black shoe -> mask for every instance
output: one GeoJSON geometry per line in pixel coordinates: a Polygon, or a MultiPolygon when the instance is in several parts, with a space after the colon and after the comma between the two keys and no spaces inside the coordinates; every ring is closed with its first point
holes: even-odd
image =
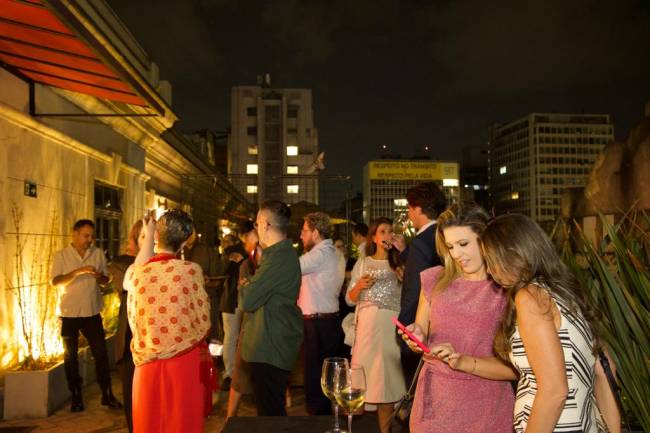
{"type": "Polygon", "coordinates": [[[220,386],[220,390],[223,391],[229,391],[230,389],[231,383],[231,379],[230,377],[226,377],[222,382],[220,386]]]}
{"type": "Polygon", "coordinates": [[[108,407],[108,408],[117,410],[118,409],[122,409],[123,407],[122,403],[118,401],[112,393],[104,393],[101,400],[101,405],[104,406],[108,407]]]}
{"type": "Polygon", "coordinates": [[[82,398],[81,390],[82,389],[78,388],[71,391],[72,393],[70,411],[73,412],[81,412],[85,409],[82,398]]]}

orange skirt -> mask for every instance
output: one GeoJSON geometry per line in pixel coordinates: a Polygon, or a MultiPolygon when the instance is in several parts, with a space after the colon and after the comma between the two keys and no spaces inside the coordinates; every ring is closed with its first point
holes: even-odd
{"type": "Polygon", "coordinates": [[[188,352],[179,356],[168,359],[158,360],[136,367],[133,382],[133,424],[135,433],[202,433],[204,424],[204,413],[205,387],[201,380],[200,365],[200,347],[196,347],[188,352]]]}

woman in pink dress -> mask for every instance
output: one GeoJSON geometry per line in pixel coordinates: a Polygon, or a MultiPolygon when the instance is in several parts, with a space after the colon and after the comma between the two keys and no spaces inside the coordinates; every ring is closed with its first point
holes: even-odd
{"type": "MultiPolygon", "coordinates": [[[[475,357],[493,357],[493,343],[507,301],[500,287],[489,279],[477,239],[489,221],[489,215],[480,207],[474,204],[464,205],[454,204],[437,219],[436,248],[445,265],[427,269],[421,273],[422,289],[415,323],[408,326],[431,350],[431,354],[424,356],[425,361],[419,376],[410,422],[410,432],[463,433],[511,433],[514,399],[512,385],[506,380],[513,379],[515,372],[504,374],[503,380],[487,380],[464,372],[453,370],[448,364],[449,360],[437,357],[436,353],[448,353],[444,349],[448,342],[460,352],[475,357]]],[[[421,351],[413,344],[406,340],[414,351],[421,351]]]]}

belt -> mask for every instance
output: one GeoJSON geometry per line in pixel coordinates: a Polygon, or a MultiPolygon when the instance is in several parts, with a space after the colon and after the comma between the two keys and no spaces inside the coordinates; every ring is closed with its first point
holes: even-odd
{"type": "Polygon", "coordinates": [[[337,317],[339,316],[339,312],[335,312],[331,313],[318,313],[303,315],[303,319],[307,320],[318,319],[324,319],[337,317]]]}

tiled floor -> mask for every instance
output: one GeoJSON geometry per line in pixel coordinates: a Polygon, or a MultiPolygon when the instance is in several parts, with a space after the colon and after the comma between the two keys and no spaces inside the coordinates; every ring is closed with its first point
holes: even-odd
{"type": "MultiPolygon", "coordinates": [[[[96,383],[90,385],[84,389],[84,399],[86,410],[80,413],[69,413],[69,402],[48,418],[5,421],[0,420],[0,433],[10,432],[10,427],[33,427],[32,432],[65,433],[106,433],[111,432],[128,433],[125,417],[122,410],[117,411],[106,409],[100,405],[100,393],[96,383]]],[[[227,392],[214,393],[214,407],[212,415],[206,420],[205,432],[216,433],[221,431],[225,418],[225,410],[228,394],[227,392]]],[[[292,407],[288,409],[289,415],[307,415],[304,406],[304,396],[302,388],[293,388],[292,393],[292,407]]],[[[250,397],[245,396],[242,400],[239,411],[239,416],[255,416],[256,412],[250,397]]],[[[121,400],[121,390],[119,384],[119,375],[113,374],[113,380],[116,396],[121,400]]],[[[29,430],[19,432],[24,433],[29,430]]]]}

